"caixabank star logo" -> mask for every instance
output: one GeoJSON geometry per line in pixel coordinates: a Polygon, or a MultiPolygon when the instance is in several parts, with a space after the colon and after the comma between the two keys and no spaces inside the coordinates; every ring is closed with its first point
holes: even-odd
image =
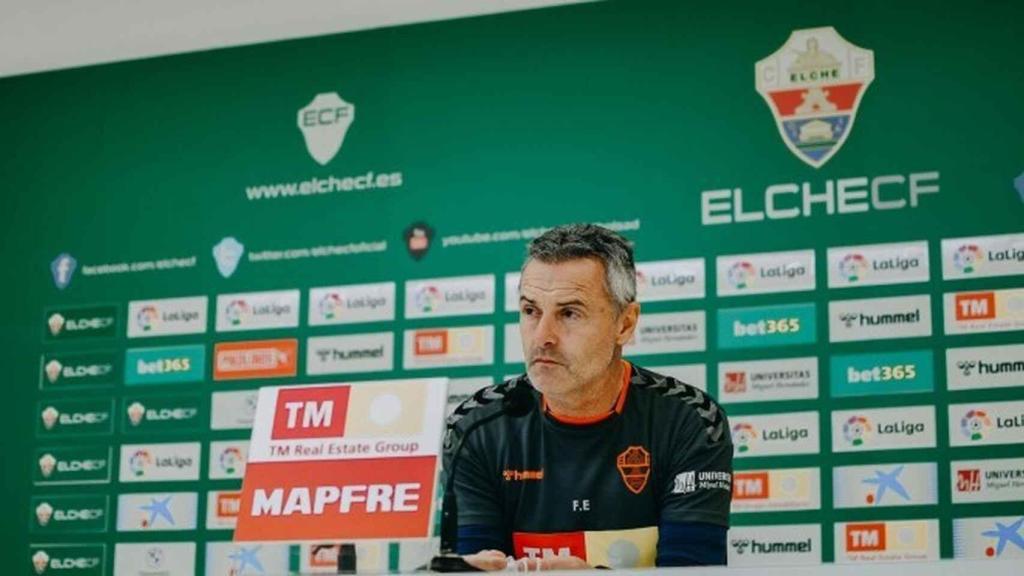
{"type": "Polygon", "coordinates": [[[784,143],[800,160],[818,169],[837,153],[849,136],[863,95],[874,78],[874,51],[854,46],[830,27],[794,30],[783,46],[755,66],[756,88],[765,100],[773,114],[784,143]]]}

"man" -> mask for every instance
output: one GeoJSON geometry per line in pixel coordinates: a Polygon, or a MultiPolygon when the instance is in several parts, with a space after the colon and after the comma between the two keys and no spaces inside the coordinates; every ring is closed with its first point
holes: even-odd
{"type": "Polygon", "coordinates": [[[449,419],[446,443],[446,470],[466,429],[481,418],[495,417],[465,436],[455,475],[455,493],[458,506],[458,551],[472,565],[483,570],[504,569],[515,557],[524,569],[706,565],[725,564],[733,449],[724,412],[710,397],[693,387],[623,361],[622,349],[633,337],[639,316],[632,248],[620,235],[594,225],[572,225],[552,229],[530,243],[520,282],[520,333],[528,374],[481,391],[459,406],[449,419]],[[537,407],[523,416],[493,417],[502,407],[501,396],[517,386],[529,385],[537,407]]]}

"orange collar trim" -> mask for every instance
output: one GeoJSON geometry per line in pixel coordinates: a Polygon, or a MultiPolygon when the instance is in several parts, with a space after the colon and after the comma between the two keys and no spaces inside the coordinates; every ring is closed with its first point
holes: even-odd
{"type": "Polygon", "coordinates": [[[556,414],[547,403],[545,398],[542,395],[542,405],[544,412],[559,422],[572,425],[591,425],[602,421],[616,414],[621,414],[624,406],[628,391],[632,370],[631,364],[627,361],[623,360],[623,380],[618,397],[614,406],[607,413],[594,416],[580,417],[556,414]]]}

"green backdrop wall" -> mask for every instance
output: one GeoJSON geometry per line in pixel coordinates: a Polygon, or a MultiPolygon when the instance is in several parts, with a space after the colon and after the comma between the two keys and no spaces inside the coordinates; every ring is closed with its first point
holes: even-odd
{"type": "MultiPolygon", "coordinates": [[[[707,390],[719,395],[718,363],[813,356],[820,375],[812,398],[752,402],[724,401],[734,425],[752,415],[783,414],[781,426],[802,422],[792,413],[816,412],[818,444],[810,453],[739,457],[737,470],[812,468],[820,471],[820,509],[733,514],[733,526],[812,524],[821,527],[820,558],[837,561],[836,523],[937,519],[940,557],[954,557],[954,519],[1024,515],[1023,501],[952,504],[951,461],[1023,457],[1021,425],[1002,431],[1007,442],[953,447],[948,406],[974,403],[992,419],[1011,416],[1024,398],[1021,373],[963,390],[949,390],[945,349],[1020,342],[1020,292],[997,293],[1010,328],[948,335],[946,292],[1021,289],[1020,236],[1007,239],[1010,259],[973,278],[944,259],[943,239],[1024,233],[1023,69],[1016,23],[1024,11],[1014,2],[689,3],[632,1],[589,4],[330,36],[0,79],[0,165],[6,306],[2,330],[6,412],[0,423],[6,504],[0,517],[4,557],[30,573],[40,545],[92,543],[102,547],[72,548],[74,558],[104,550],[105,562],[77,572],[113,574],[117,542],[195,542],[197,574],[204,571],[206,541],[229,541],[231,531],[206,528],[207,491],[237,489],[240,480],[209,480],[211,441],[246,439],[248,430],[211,430],[211,393],[276,384],[438,375],[498,379],[522,369],[504,362],[505,329],[518,315],[504,310],[505,274],[518,270],[526,241],[540,229],[576,220],[610,223],[635,243],[638,262],[702,258],[705,295],[645,302],[644,314],[705,311],[705,350],[632,355],[642,366],[705,365],[707,390]],[[857,100],[855,123],[842,125],[848,136],[831,158],[817,169],[800,156],[834,147],[825,141],[791,152],[755,84],[755,64],[784,47],[792,32],[830,26],[851,44],[873,52],[873,80],[857,100]],[[839,466],[934,462],[935,503],[839,508],[833,502],[833,469],[839,466]],[[911,406],[933,412],[934,447],[833,452],[832,412],[911,406]],[[832,300],[926,295],[931,328],[917,336],[830,341],[832,300]],[[829,288],[828,248],[902,242],[926,242],[927,276],[867,287],[829,288]],[[405,369],[404,330],[493,325],[493,358],[471,366],[405,369]],[[394,357],[391,370],[310,377],[305,369],[308,336],[393,332],[394,357]],[[495,274],[494,311],[407,319],[405,281],[495,274]],[[835,356],[912,350],[934,376],[906,389],[881,383],[866,396],[844,397],[830,370],[835,356]],[[296,337],[299,347],[297,376],[272,380],[214,380],[216,342],[296,337]],[[394,320],[311,327],[309,288],[395,281],[394,320]],[[747,295],[716,277],[716,256],[812,249],[811,287],[768,281],[764,293],[747,295]],[[217,294],[300,289],[298,326],[233,334],[216,330],[217,294]],[[121,445],[195,441],[202,445],[199,479],[135,484],[119,481],[121,445]],[[197,528],[183,531],[116,531],[118,495],[139,492],[196,492],[197,528]],[[129,301],[207,295],[209,319],[200,333],[129,339],[129,301]],[[124,362],[127,349],[198,344],[205,362],[199,381],[140,387],[124,382],[137,357],[124,362]],[[771,338],[732,348],[733,308],[805,304],[801,337],[782,347],[771,338]],[[108,531],[74,533],[39,525],[38,504],[85,494],[106,511],[108,531]],[[52,485],[41,471],[40,457],[82,458],[110,452],[109,482],[52,485]],[[198,410],[182,424],[134,428],[126,410],[139,399],[152,405],[198,410]],[[113,307],[114,328],[53,336],[46,324],[52,313],[104,315],[113,307]],[[63,436],[47,429],[43,410],[60,401],[73,412],[109,412],[109,424],[79,424],[63,436]],[[65,365],[116,363],[109,377],[49,381],[44,366],[55,356],[65,365]],[[803,203],[803,193],[770,192],[775,184],[806,185],[813,195],[850,188],[847,208],[803,203]],[[229,278],[218,271],[213,247],[229,236],[244,246],[244,255],[229,278]],[[406,235],[415,224],[428,231],[429,249],[413,256],[406,235]],[[332,128],[351,120],[340,150],[331,157],[332,128]],[[789,210],[757,220],[768,198],[789,210]],[[306,148],[301,122],[319,143],[306,148]],[[335,92],[345,104],[313,99],[335,92]],[[301,114],[311,103],[332,113],[301,114]]],[[[403,568],[400,546],[390,545],[383,564],[403,568]]],[[[843,81],[855,82],[852,56],[838,67],[843,81]]],[[[784,48],[783,61],[811,48],[804,41],[784,48]]],[[[107,476],[56,470],[72,481],[107,476]]],[[[1012,364],[1024,359],[1018,347],[999,356],[1012,364]]]]}

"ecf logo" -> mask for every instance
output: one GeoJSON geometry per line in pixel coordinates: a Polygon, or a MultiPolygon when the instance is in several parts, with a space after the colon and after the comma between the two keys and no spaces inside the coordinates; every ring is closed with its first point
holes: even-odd
{"type": "Polygon", "coordinates": [[[327,165],[340,150],[347,132],[355,117],[355,105],[345,101],[335,92],[318,94],[308,105],[298,111],[297,124],[303,135],[308,151],[315,161],[322,165],[327,165]]]}

